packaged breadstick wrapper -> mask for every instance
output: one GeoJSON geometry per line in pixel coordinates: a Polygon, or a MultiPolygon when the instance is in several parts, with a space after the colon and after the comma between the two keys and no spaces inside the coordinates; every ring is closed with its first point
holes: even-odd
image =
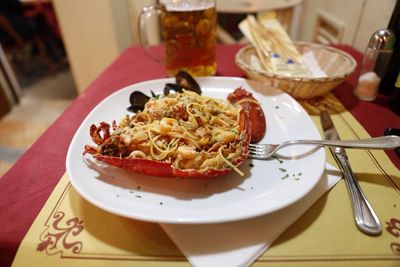
{"type": "Polygon", "coordinates": [[[258,19],[250,14],[248,17],[239,24],[239,28],[246,38],[252,43],[255,48],[257,53],[251,61],[255,67],[271,73],[289,77],[326,77],[326,75],[318,65],[318,63],[313,54],[309,52],[303,55],[298,51],[292,40],[278,20],[273,18],[262,18],[258,19]]]}

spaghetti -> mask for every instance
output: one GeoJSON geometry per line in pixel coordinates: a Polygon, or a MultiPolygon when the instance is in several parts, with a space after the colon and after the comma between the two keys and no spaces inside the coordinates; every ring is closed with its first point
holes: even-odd
{"type": "Polygon", "coordinates": [[[243,152],[243,145],[246,135],[240,125],[240,115],[242,108],[239,103],[233,104],[227,101],[199,95],[191,91],[185,91],[181,93],[171,94],[158,99],[154,98],[149,100],[142,111],[132,116],[126,115],[118,124],[114,124],[114,129],[107,141],[94,148],[95,152],[90,154],[113,157],[126,158],[137,158],[170,163],[173,168],[184,170],[195,170],[199,172],[206,172],[211,169],[219,169],[230,168],[242,175],[244,174],[235,166],[240,162],[243,152]]]}

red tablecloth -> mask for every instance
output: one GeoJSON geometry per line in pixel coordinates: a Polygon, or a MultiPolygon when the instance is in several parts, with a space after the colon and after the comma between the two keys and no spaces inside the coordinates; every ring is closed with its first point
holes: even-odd
{"type": "MultiPolygon", "coordinates": [[[[65,171],[65,158],[69,144],[75,132],[84,118],[96,104],[113,92],[128,85],[146,80],[161,78],[165,77],[165,71],[163,66],[148,59],[139,47],[131,47],[122,53],[87,89],[84,94],[78,97],[48,130],[30,148],[0,180],[0,266],[9,266],[12,261],[22,239],[62,175],[65,171]]],[[[400,128],[400,118],[384,106],[385,102],[380,100],[373,102],[361,102],[352,96],[352,89],[355,83],[354,75],[336,89],[333,93],[344,103],[347,108],[372,136],[378,136],[383,134],[384,129],[391,127],[400,128]]],[[[219,45],[217,53],[218,57],[218,71],[217,75],[243,77],[243,72],[234,64],[234,55],[240,47],[235,45],[219,45]]],[[[361,59],[361,54],[350,47],[344,46],[338,46],[352,55],[359,63],[361,59]]],[[[393,153],[389,153],[393,162],[400,168],[400,159],[393,153]]]]}

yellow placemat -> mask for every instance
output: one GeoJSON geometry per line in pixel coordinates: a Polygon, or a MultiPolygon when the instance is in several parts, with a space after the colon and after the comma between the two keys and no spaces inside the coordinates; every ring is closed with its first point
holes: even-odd
{"type": "MultiPolygon", "coordinates": [[[[383,232],[379,237],[368,236],[360,232],[355,226],[347,190],[343,181],[339,182],[329,193],[325,195],[274,243],[272,247],[258,259],[254,265],[278,266],[370,266],[400,266],[400,172],[391,162],[383,151],[347,150],[354,171],[357,175],[363,190],[382,222],[383,232]]],[[[27,266],[31,265],[50,266],[184,266],[189,265],[175,245],[157,224],[128,219],[108,213],[92,205],[82,198],[71,186],[66,173],[59,182],[23,240],[12,266],[27,266]]],[[[370,137],[367,133],[351,114],[345,110],[338,100],[331,94],[323,98],[301,102],[311,116],[315,124],[320,128],[318,113],[321,109],[329,110],[333,115],[334,122],[342,139],[356,139],[370,137]]],[[[335,164],[331,155],[327,151],[328,163],[335,164]]]]}

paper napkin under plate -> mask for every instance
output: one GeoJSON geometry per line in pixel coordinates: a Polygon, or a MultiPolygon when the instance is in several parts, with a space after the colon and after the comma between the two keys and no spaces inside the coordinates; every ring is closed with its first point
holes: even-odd
{"type": "Polygon", "coordinates": [[[341,173],[328,163],[326,163],[325,171],[318,183],[312,191],[299,201],[286,208],[270,214],[250,219],[226,223],[210,224],[160,224],[165,231],[175,243],[193,266],[205,266],[209,267],[214,266],[247,266],[254,262],[257,258],[265,252],[279,236],[317,201],[320,197],[337,183],[341,177],[341,173]]]}

